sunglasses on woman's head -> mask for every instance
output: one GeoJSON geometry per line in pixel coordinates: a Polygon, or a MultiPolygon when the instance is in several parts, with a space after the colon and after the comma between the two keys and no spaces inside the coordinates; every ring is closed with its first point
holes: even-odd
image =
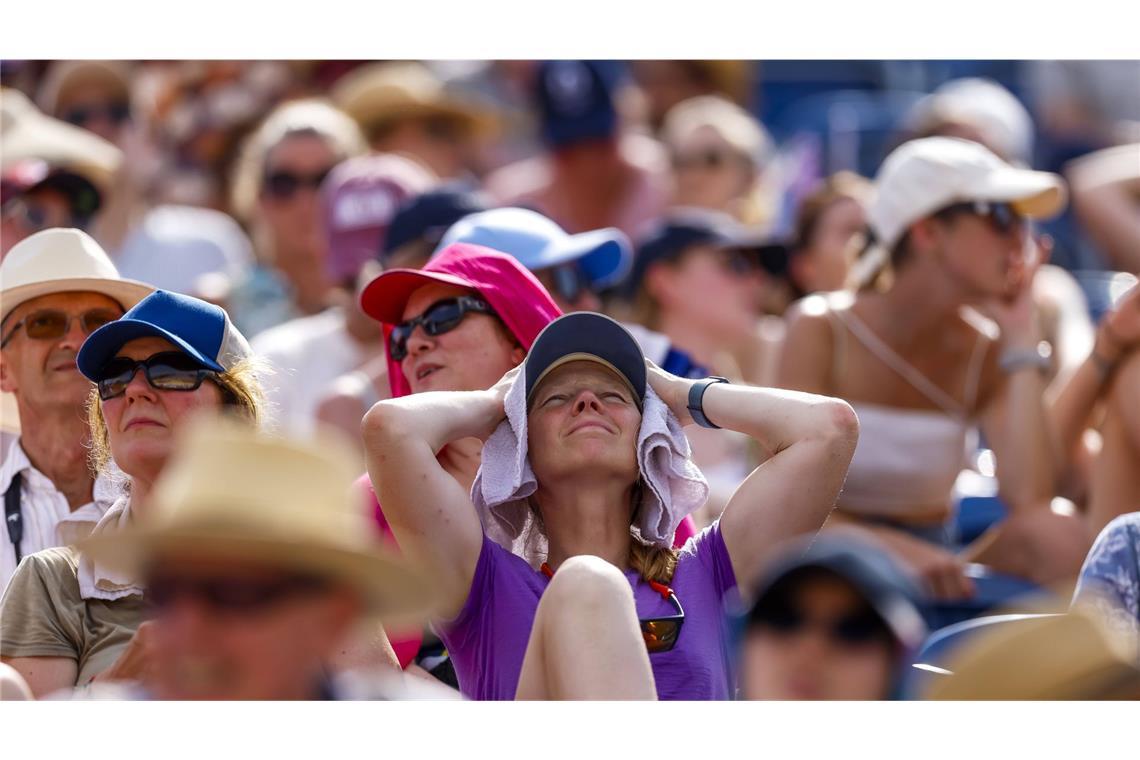
{"type": "Polygon", "coordinates": [[[267,173],[264,182],[264,191],[272,197],[284,200],[290,199],[302,188],[318,189],[332,169],[330,167],[316,173],[310,174],[304,174],[281,170],[267,173]]]}
{"type": "Polygon", "coordinates": [[[444,334],[456,328],[470,311],[494,315],[493,309],[483,300],[472,296],[461,296],[435,302],[419,316],[398,325],[390,333],[388,343],[390,356],[396,362],[402,361],[407,355],[407,342],[417,326],[421,326],[426,334],[433,337],[444,334]]]}
{"type": "Polygon", "coordinates": [[[204,368],[187,354],[175,351],[157,353],[144,360],[137,360],[126,357],[115,357],[105,365],[96,383],[101,400],[106,400],[123,395],[140,368],[144,369],[145,376],[151,387],[162,390],[179,391],[193,391],[200,387],[204,379],[216,373],[212,370],[204,368]]]}
{"type": "Polygon", "coordinates": [[[37,340],[56,340],[63,337],[70,329],[73,320],[78,320],[85,335],[89,335],[98,328],[119,318],[119,314],[107,309],[91,309],[75,317],[57,309],[44,309],[31,313],[16,323],[6,337],[0,343],[0,347],[6,346],[21,327],[25,328],[28,337],[37,340]]]}
{"type": "Polygon", "coordinates": [[[988,221],[995,230],[1002,235],[1007,235],[1016,229],[1024,228],[1027,220],[1021,215],[1008,203],[985,201],[970,201],[949,205],[934,214],[940,217],[949,217],[957,214],[966,213],[982,217],[988,221]]]}
{"type": "Polygon", "coordinates": [[[890,632],[880,617],[870,608],[832,618],[819,618],[808,615],[804,611],[789,604],[771,604],[752,618],[754,624],[771,630],[784,637],[799,634],[806,630],[821,629],[833,644],[841,646],[858,646],[877,641],[890,639],[890,632]]]}
{"type": "Polygon", "coordinates": [[[156,575],[147,580],[145,600],[154,611],[161,611],[170,607],[181,598],[190,597],[206,605],[213,611],[223,613],[255,613],[286,599],[307,594],[318,593],[326,589],[328,584],[320,579],[307,576],[292,576],[268,580],[249,580],[230,578],[197,578],[172,575],[156,575]]]}

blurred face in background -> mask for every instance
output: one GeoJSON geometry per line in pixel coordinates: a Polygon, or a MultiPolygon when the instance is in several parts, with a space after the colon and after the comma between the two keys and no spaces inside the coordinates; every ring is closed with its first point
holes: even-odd
{"type": "Polygon", "coordinates": [[[10,199],[0,211],[0,251],[5,255],[15,245],[36,232],[53,227],[86,227],[88,220],[78,219],[73,215],[71,201],[65,194],[56,189],[44,187],[30,190],[10,199]]]}
{"type": "Polygon", "coordinates": [[[741,664],[742,697],[752,700],[879,700],[888,697],[893,679],[896,656],[896,644],[887,626],[848,582],[829,572],[817,572],[778,585],[754,617],[744,637],[741,664]]]}
{"type": "Polygon", "coordinates": [[[131,119],[131,108],[128,94],[119,83],[101,79],[91,79],[68,88],[61,93],[54,114],[57,118],[89,131],[118,146],[122,146],[126,129],[131,119]]]}
{"type": "Polygon", "coordinates": [[[656,263],[647,271],[645,287],[658,306],[659,320],[657,327],[668,332],[670,322],[683,323],[704,333],[712,346],[730,346],[752,334],[760,314],[762,275],[756,261],[744,253],[722,249],[709,245],[694,245],[683,252],[676,260],[656,263]]]}
{"type": "Polygon", "coordinates": [[[822,211],[816,221],[809,238],[793,259],[791,264],[796,282],[805,293],[835,291],[843,287],[853,260],[852,239],[866,227],[866,214],[861,204],[852,198],[838,198],[822,211]]]}
{"type": "Polygon", "coordinates": [[[359,612],[359,600],[350,590],[333,583],[251,562],[183,550],[170,553],[148,573],[147,587],[154,609],[151,687],[158,699],[259,700],[316,699],[324,660],[333,653],[359,612]]]}
{"type": "Polygon", "coordinates": [[[324,138],[310,132],[289,134],[270,149],[266,157],[259,203],[263,219],[268,225],[278,248],[324,251],[324,238],[318,191],[321,182],[337,163],[337,157],[324,138]]]}
{"type": "Polygon", "coordinates": [[[713,126],[703,126],[692,131],[677,144],[669,146],[675,184],[674,205],[691,206],[733,213],[737,212],[739,203],[752,189],[757,177],[756,169],[751,160],[732,145],[713,126]]]}
{"type": "Polygon", "coordinates": [[[376,132],[369,141],[373,151],[401,153],[409,155],[422,162],[442,179],[458,178],[471,168],[475,149],[474,140],[470,127],[462,120],[444,115],[430,115],[421,117],[400,119],[376,132]]]}

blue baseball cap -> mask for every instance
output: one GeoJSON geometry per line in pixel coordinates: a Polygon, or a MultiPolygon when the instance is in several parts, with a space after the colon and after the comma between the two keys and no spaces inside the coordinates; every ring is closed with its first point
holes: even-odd
{"type": "Polygon", "coordinates": [[[532,272],[575,261],[596,290],[607,288],[622,280],[630,270],[633,258],[632,246],[624,233],[613,227],[569,235],[556,222],[533,210],[508,207],[479,212],[465,217],[448,229],[434,255],[453,243],[469,243],[484,246],[511,255],[532,272]]]}
{"type": "Polygon", "coordinates": [[[102,326],[91,334],[82,345],[77,357],[78,369],[90,380],[97,381],[101,369],[115,356],[125,343],[140,337],[159,337],[168,340],[207,369],[223,373],[252,354],[249,344],[233,324],[225,310],[211,303],[179,293],[157,290],[139,302],[119,319],[102,326]]]}
{"type": "Polygon", "coordinates": [[[542,138],[549,145],[557,148],[591,140],[606,139],[616,136],[618,129],[618,116],[614,101],[613,82],[604,74],[599,61],[545,61],[540,65],[536,79],[536,98],[540,117],[542,138]]]}
{"type": "Polygon", "coordinates": [[[398,249],[413,241],[425,241],[434,247],[452,225],[467,215],[486,210],[487,204],[480,193],[463,184],[451,184],[408,198],[399,207],[389,223],[380,258],[382,264],[398,249]]]}

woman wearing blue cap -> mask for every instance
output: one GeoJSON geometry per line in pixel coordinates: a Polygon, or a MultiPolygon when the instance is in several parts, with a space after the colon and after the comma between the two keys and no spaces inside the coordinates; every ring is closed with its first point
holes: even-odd
{"type": "MultiPolygon", "coordinates": [[[[168,458],[176,435],[191,417],[204,411],[224,411],[256,428],[263,415],[263,397],[248,344],[221,307],[180,294],[156,290],[121,317],[95,331],[87,338],[76,359],[81,372],[95,384],[89,408],[94,467],[102,472],[117,468],[125,477],[123,492],[93,531],[93,535],[114,532],[146,514],[141,508],[168,458]]],[[[70,547],[42,551],[24,558],[0,602],[0,644],[4,661],[21,673],[37,697],[61,689],[85,685],[95,680],[128,680],[140,677],[146,665],[143,590],[136,580],[112,571],[70,547]]]]}
{"type": "Polygon", "coordinates": [[[817,531],[833,505],[857,439],[858,422],[845,402],[814,395],[727,384],[716,378],[694,381],[669,375],[647,361],[631,335],[612,319],[583,311],[554,320],[537,338],[523,365],[487,391],[426,393],[379,402],[362,424],[370,475],[401,548],[422,561],[446,590],[440,634],[454,661],[462,692],[478,699],[606,698],[729,699],[735,692],[722,603],[739,587],[745,594],[773,547],[785,537],[817,531]],[[692,463],[681,425],[692,422],[738,430],[752,436],[773,455],[741,485],[718,521],[678,550],[669,546],[678,521],[708,498],[708,485],[692,463]],[[451,441],[473,435],[485,440],[479,473],[469,495],[440,467],[434,453],[451,441]]]}

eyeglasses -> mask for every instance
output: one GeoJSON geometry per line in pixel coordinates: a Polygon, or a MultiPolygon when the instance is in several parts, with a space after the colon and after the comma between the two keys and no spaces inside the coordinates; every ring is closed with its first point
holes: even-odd
{"type": "Polygon", "coordinates": [[[935,213],[937,217],[946,218],[963,213],[971,214],[985,218],[1000,235],[1008,235],[1016,229],[1024,228],[1026,221],[1025,217],[1016,212],[1010,204],[985,201],[970,201],[950,205],[935,213]]]}
{"type": "Polygon", "coordinates": [[[460,297],[442,300],[433,304],[421,315],[396,326],[389,335],[389,354],[394,361],[402,361],[407,355],[407,342],[417,326],[422,326],[425,333],[430,336],[438,336],[454,330],[463,320],[467,313],[474,312],[495,315],[493,309],[483,300],[470,296],[460,297]]]}
{"type": "Polygon", "coordinates": [[[107,309],[92,309],[77,315],[71,315],[59,310],[45,309],[31,313],[16,323],[0,344],[0,348],[5,347],[21,327],[25,328],[28,337],[37,340],[57,340],[68,333],[73,320],[78,320],[84,334],[89,335],[98,328],[117,319],[120,315],[107,309]]]}
{"type": "Polygon", "coordinates": [[[543,269],[544,279],[551,283],[552,287],[563,300],[569,304],[575,303],[584,291],[589,289],[587,278],[576,263],[566,263],[543,269]]]}
{"type": "Polygon", "coordinates": [[[672,163],[675,169],[681,170],[695,168],[710,170],[718,170],[739,161],[740,157],[729,151],[709,148],[704,150],[681,154],[677,153],[672,156],[672,163]]]}
{"type": "Polygon", "coordinates": [[[768,628],[780,635],[787,636],[800,633],[805,630],[818,629],[822,630],[832,643],[842,646],[859,646],[878,640],[891,639],[889,631],[880,617],[869,609],[830,619],[813,618],[797,608],[782,604],[776,604],[756,613],[753,618],[754,624],[768,628]]]}
{"type": "Polygon", "coordinates": [[[271,172],[265,176],[264,185],[264,191],[269,195],[277,199],[286,200],[292,198],[302,187],[317,190],[333,168],[329,167],[319,172],[311,174],[303,174],[282,170],[271,172]]]}
{"type": "Polygon", "coordinates": [[[160,611],[170,608],[180,599],[189,597],[204,603],[214,611],[224,613],[246,613],[260,611],[290,597],[319,593],[327,589],[329,585],[323,579],[300,575],[268,580],[241,580],[233,578],[203,578],[181,577],[174,575],[158,575],[149,578],[146,585],[145,600],[153,610],[160,611]]]}
{"type": "Polygon", "coordinates": [[[97,118],[102,117],[112,122],[116,125],[120,125],[130,118],[130,104],[123,102],[117,102],[105,105],[76,106],[68,109],[61,114],[62,120],[78,126],[82,126],[97,118]]]}
{"type": "MultiPolygon", "coordinates": [[[[639,620],[640,628],[649,654],[668,651],[674,648],[679,637],[680,630],[685,618],[684,611],[675,593],[670,589],[665,587],[667,592],[667,598],[677,614],[671,616],[639,620]]],[[[656,585],[652,584],[657,591],[656,585]]]]}
{"type": "Polygon", "coordinates": [[[148,384],[155,389],[187,392],[198,389],[205,378],[216,373],[212,370],[204,368],[188,355],[177,351],[156,353],[144,360],[136,360],[125,357],[116,357],[105,365],[96,382],[100,398],[106,400],[123,395],[139,369],[143,367],[148,384]]]}
{"type": "Polygon", "coordinates": [[[52,227],[74,227],[86,230],[91,218],[77,214],[59,213],[28,197],[13,198],[4,205],[2,213],[4,218],[17,222],[31,234],[52,227]]]}

